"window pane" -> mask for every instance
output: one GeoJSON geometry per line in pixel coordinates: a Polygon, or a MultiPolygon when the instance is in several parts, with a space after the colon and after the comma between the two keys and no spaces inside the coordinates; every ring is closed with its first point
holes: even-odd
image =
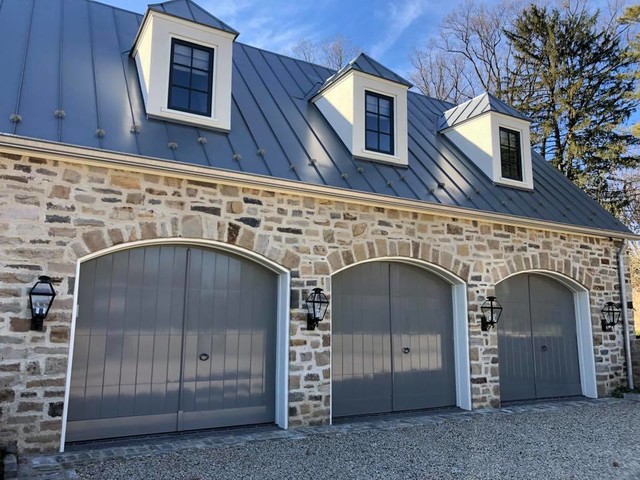
{"type": "Polygon", "coordinates": [[[205,51],[194,49],[193,54],[193,67],[208,71],[209,69],[210,53],[205,51]]]}
{"type": "Polygon", "coordinates": [[[172,87],[171,92],[171,103],[170,108],[189,109],[189,90],[184,88],[176,87],[172,87]]]}
{"type": "Polygon", "coordinates": [[[500,144],[503,145],[508,145],[508,131],[507,133],[504,129],[500,129],[500,144]]]}
{"type": "Polygon", "coordinates": [[[377,131],[378,129],[378,116],[375,114],[371,113],[367,113],[366,116],[366,129],[368,130],[372,130],[377,131]]]}
{"type": "Polygon", "coordinates": [[[511,148],[515,148],[517,143],[517,137],[518,135],[514,132],[509,132],[509,145],[511,148]]]}
{"type": "Polygon", "coordinates": [[[190,109],[193,111],[207,114],[208,108],[207,102],[208,98],[208,94],[199,92],[193,91],[191,93],[191,100],[190,109]]]}
{"type": "Polygon", "coordinates": [[[372,95],[366,95],[366,108],[367,112],[378,113],[378,98],[372,95]]]}
{"type": "Polygon", "coordinates": [[[192,89],[208,92],[209,90],[209,76],[207,72],[203,72],[198,70],[192,70],[191,85],[192,89]]]}
{"type": "Polygon", "coordinates": [[[183,45],[175,44],[174,47],[174,57],[173,59],[174,63],[178,63],[184,65],[190,66],[191,62],[191,53],[192,49],[183,45]]]}
{"type": "Polygon", "coordinates": [[[380,134],[379,139],[380,143],[379,150],[389,153],[391,153],[391,139],[390,135],[380,134]]]}
{"type": "Polygon", "coordinates": [[[391,101],[387,99],[380,98],[379,101],[379,113],[388,117],[391,116],[391,101]]]}
{"type": "Polygon", "coordinates": [[[174,52],[177,54],[186,56],[190,57],[191,56],[192,48],[188,47],[188,46],[177,43],[174,46],[174,52]]]}
{"type": "Polygon", "coordinates": [[[391,123],[390,118],[386,117],[380,117],[380,125],[379,130],[380,132],[390,134],[391,132],[391,123]]]}
{"type": "Polygon", "coordinates": [[[187,88],[189,87],[190,77],[190,69],[187,67],[176,65],[174,65],[172,75],[172,85],[181,86],[187,88]]]}
{"type": "Polygon", "coordinates": [[[378,150],[378,137],[377,133],[368,131],[366,133],[366,143],[365,148],[374,150],[378,150]]]}

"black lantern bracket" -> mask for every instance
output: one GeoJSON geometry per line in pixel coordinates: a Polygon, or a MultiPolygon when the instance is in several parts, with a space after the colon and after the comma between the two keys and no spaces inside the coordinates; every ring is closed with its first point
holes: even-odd
{"type": "Polygon", "coordinates": [[[51,278],[47,276],[40,276],[35,284],[31,289],[29,293],[30,306],[32,319],[31,324],[31,330],[42,331],[44,320],[48,314],[56,294],[51,281],[51,278]]]}
{"type": "Polygon", "coordinates": [[[500,318],[503,308],[497,300],[495,296],[488,296],[481,306],[482,317],[481,320],[481,331],[487,331],[494,327],[498,322],[500,318]]]}
{"type": "Polygon", "coordinates": [[[607,301],[601,311],[601,324],[603,332],[612,332],[615,325],[620,321],[621,315],[621,310],[622,304],[619,303],[617,304],[611,301],[607,301]]]}
{"type": "Polygon", "coordinates": [[[322,288],[315,287],[306,299],[307,319],[307,330],[315,330],[319,322],[322,321],[326,313],[329,303],[329,302],[322,288]]]}

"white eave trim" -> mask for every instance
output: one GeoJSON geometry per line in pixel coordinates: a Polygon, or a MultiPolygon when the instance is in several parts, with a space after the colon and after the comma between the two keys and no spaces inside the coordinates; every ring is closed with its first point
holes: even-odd
{"type": "Polygon", "coordinates": [[[491,222],[555,232],[578,234],[593,237],[636,240],[640,240],[640,235],[612,230],[570,225],[557,222],[537,220],[511,215],[475,210],[467,208],[436,204],[372,193],[349,190],[342,188],[311,184],[259,175],[180,163],[174,161],[75,146],[61,143],[38,140],[7,134],[0,133],[0,149],[5,152],[21,155],[45,156],[50,159],[74,163],[104,167],[106,163],[121,169],[145,173],[162,174],[197,180],[209,179],[214,183],[222,181],[236,186],[270,190],[309,197],[318,197],[334,200],[436,215],[491,222]]]}

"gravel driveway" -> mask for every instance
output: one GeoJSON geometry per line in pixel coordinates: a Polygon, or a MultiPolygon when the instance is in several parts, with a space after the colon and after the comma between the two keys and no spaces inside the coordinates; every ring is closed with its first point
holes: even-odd
{"type": "Polygon", "coordinates": [[[640,403],[628,401],[576,405],[561,404],[537,411],[500,412],[487,414],[461,415],[457,419],[412,426],[381,422],[381,426],[365,429],[357,425],[335,427],[334,431],[323,429],[322,433],[308,434],[299,439],[271,440],[210,449],[188,449],[162,454],[81,464],[74,467],[82,479],[185,479],[189,480],[220,479],[419,479],[485,479],[502,478],[525,479],[585,479],[640,478],[640,403]]]}

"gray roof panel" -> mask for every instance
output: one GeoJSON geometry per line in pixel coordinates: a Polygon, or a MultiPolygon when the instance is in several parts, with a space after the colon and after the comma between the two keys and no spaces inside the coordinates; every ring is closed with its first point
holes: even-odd
{"type": "MultiPolygon", "coordinates": [[[[466,156],[437,130],[443,118],[461,121],[488,109],[515,116],[508,106],[488,96],[459,107],[409,91],[408,96],[409,167],[388,165],[354,158],[309,98],[334,71],[235,42],[234,49],[231,133],[222,133],[146,117],[134,60],[128,56],[143,16],[86,0],[0,0],[0,63],[5,67],[0,79],[0,132],[45,140],[227,170],[281,178],[308,184],[322,185],[522,217],[628,233],[624,226],[537,155],[533,155],[534,192],[497,186],[466,156]],[[11,114],[20,113],[24,120],[16,125],[8,120],[11,114]],[[67,116],[58,120],[52,111],[63,108],[67,116]],[[98,128],[105,129],[103,139],[95,135],[98,128]],[[170,141],[178,144],[176,149],[169,148],[170,141]],[[130,131],[134,122],[140,132],[130,131]],[[46,76],[49,82],[37,82],[46,76]]],[[[356,67],[380,76],[379,66],[364,56],[356,67]]]]}
{"type": "Polygon", "coordinates": [[[28,55],[34,56],[25,65],[19,109],[23,118],[21,123],[15,124],[15,134],[21,135],[24,128],[28,128],[33,136],[53,140],[58,140],[58,125],[54,122],[42,122],[37,119],[48,116],[53,117],[55,112],[58,108],[59,86],[59,75],[60,33],[59,22],[51,22],[50,16],[60,17],[63,6],[62,0],[51,0],[50,8],[41,8],[36,1],[29,35],[28,55]],[[25,93],[29,95],[28,101],[23,100],[25,93]]]}
{"type": "Polygon", "coordinates": [[[214,28],[237,36],[239,33],[228,25],[202,8],[194,2],[190,0],[172,0],[162,3],[152,4],[148,6],[149,10],[156,11],[214,28]]]}
{"type": "MultiPolygon", "coordinates": [[[[10,116],[17,113],[17,109],[23,82],[23,73],[27,67],[24,63],[29,40],[34,0],[27,0],[20,2],[12,1],[4,1],[0,6],[0,63],[3,67],[0,76],[0,126],[1,132],[13,133],[16,125],[10,121],[10,116]]],[[[37,119],[31,119],[32,126],[36,123],[37,119]]]]}
{"type": "Polygon", "coordinates": [[[135,135],[131,131],[133,120],[128,95],[123,95],[127,90],[127,81],[122,72],[123,66],[115,21],[114,10],[105,5],[97,3],[90,3],[90,15],[92,38],[91,43],[93,52],[96,90],[96,100],[98,107],[99,128],[105,131],[102,141],[103,148],[114,151],[137,151],[135,135]],[[94,28],[98,25],[104,25],[108,28],[94,28]],[[117,71],[118,75],[111,74],[117,71]]]}
{"type": "MultiPolygon", "coordinates": [[[[96,134],[99,127],[93,61],[91,24],[89,14],[91,3],[84,0],[64,0],[62,34],[62,49],[60,74],[61,90],[60,107],[65,113],[64,120],[56,119],[53,115],[44,117],[38,121],[53,121],[60,124],[61,135],[60,140],[64,143],[83,145],[93,148],[103,148],[100,140],[96,134]]],[[[39,2],[39,8],[46,8],[47,2],[39,2]]],[[[23,135],[33,136],[31,132],[22,132],[23,135]]],[[[110,75],[117,75],[114,71],[110,75]]]]}

